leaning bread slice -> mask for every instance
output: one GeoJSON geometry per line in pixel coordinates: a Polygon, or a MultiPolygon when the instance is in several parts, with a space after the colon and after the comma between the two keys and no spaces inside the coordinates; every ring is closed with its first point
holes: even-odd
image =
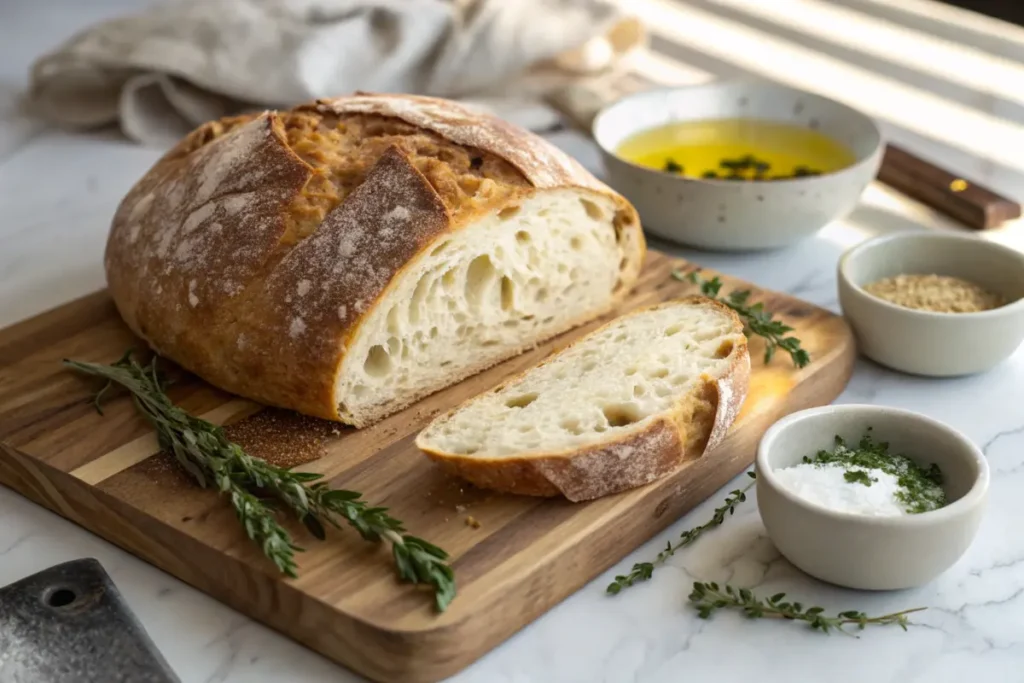
{"type": "Polygon", "coordinates": [[[692,297],[641,309],[614,320],[504,384],[474,398],[434,420],[417,438],[417,446],[445,467],[478,486],[504,492],[538,496],[562,495],[573,501],[587,500],[646,484],[670,472],[686,459],[697,458],[720,441],[736,416],[747,392],[750,364],[742,323],[732,310],[708,298],[692,297]]]}

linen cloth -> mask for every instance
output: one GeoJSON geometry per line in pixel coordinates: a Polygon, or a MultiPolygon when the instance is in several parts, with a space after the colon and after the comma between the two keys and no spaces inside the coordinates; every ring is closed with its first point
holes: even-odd
{"type": "Polygon", "coordinates": [[[119,123],[126,136],[142,143],[165,145],[205,121],[241,111],[286,107],[316,98],[338,96],[356,91],[413,93],[463,99],[500,113],[579,79],[612,72],[646,41],[642,25],[613,0],[181,0],[152,6],[136,15],[112,20],[83,31],[33,64],[28,102],[40,115],[65,126],[84,128],[119,123]]]}

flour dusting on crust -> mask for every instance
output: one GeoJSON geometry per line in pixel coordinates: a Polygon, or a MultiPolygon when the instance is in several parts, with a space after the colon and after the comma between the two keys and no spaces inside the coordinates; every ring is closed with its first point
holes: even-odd
{"type": "MultiPolygon", "coordinates": [[[[340,352],[335,337],[322,331],[342,328],[351,322],[382,294],[397,270],[447,224],[447,212],[428,183],[398,148],[390,148],[377,162],[365,179],[343,202],[328,214],[315,232],[293,248],[281,261],[266,282],[267,300],[278,304],[280,317],[300,316],[304,327],[313,327],[322,332],[314,343],[319,354],[335,355],[340,352]]],[[[291,321],[290,338],[300,337],[291,321]]]]}
{"type": "Polygon", "coordinates": [[[227,133],[188,157],[179,173],[149,176],[126,198],[114,219],[115,226],[128,224],[128,231],[112,230],[111,243],[114,260],[130,267],[119,270],[138,273],[138,281],[128,286],[157,295],[157,288],[180,292],[190,309],[208,308],[243,291],[277,247],[284,230],[283,211],[311,175],[308,167],[294,156],[275,133],[273,115],[264,115],[227,133]],[[161,279],[147,276],[148,272],[162,273],[161,279]]]}

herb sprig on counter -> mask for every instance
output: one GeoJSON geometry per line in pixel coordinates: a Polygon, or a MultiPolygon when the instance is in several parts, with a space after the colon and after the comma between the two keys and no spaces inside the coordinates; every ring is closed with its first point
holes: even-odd
{"type": "MultiPolygon", "coordinates": [[[[730,492],[723,505],[715,510],[711,520],[700,526],[684,531],[675,543],[669,542],[653,561],[634,564],[629,574],[616,576],[614,581],[606,588],[607,592],[611,594],[618,594],[624,588],[629,587],[640,581],[645,581],[651,578],[655,569],[662,564],[678,550],[692,544],[705,532],[722,524],[725,520],[727,515],[732,515],[736,506],[746,500],[746,494],[754,485],[754,481],[741,489],[736,489],[730,492]]],[[[746,475],[752,479],[756,478],[755,472],[749,471],[746,475]]]]}
{"type": "Polygon", "coordinates": [[[695,582],[689,600],[697,610],[700,617],[706,619],[718,609],[737,609],[750,618],[777,618],[805,622],[813,629],[828,633],[834,629],[848,634],[845,627],[852,626],[862,630],[869,625],[897,625],[906,630],[909,623],[908,615],[927,608],[920,607],[873,617],[856,610],[843,611],[832,617],[824,615],[824,608],[816,606],[805,608],[800,602],[785,602],[785,593],[778,593],[766,599],[760,598],[747,589],[737,589],[730,585],[720,586],[716,583],[695,582]]]}
{"type": "Polygon", "coordinates": [[[773,314],[764,308],[763,303],[749,304],[751,290],[740,290],[731,292],[726,296],[719,296],[723,284],[718,276],[708,280],[701,278],[698,271],[687,273],[676,269],[671,274],[674,279],[699,285],[702,294],[723,303],[737,313],[743,322],[748,336],[755,335],[765,339],[764,363],[770,363],[777,349],[781,349],[789,354],[795,367],[802,368],[810,363],[810,357],[807,351],[802,348],[800,339],[792,336],[786,336],[793,328],[775,319],[773,314]]]}
{"type": "Polygon", "coordinates": [[[275,466],[249,455],[237,444],[230,441],[221,427],[191,415],[173,403],[164,390],[164,384],[157,370],[157,357],[145,367],[133,359],[130,351],[117,362],[107,365],[65,360],[65,365],[80,372],[106,379],[107,383],[95,396],[94,403],[102,415],[100,400],[112,383],[129,390],[137,408],[155,428],[160,447],[174,456],[181,467],[203,487],[215,486],[220,493],[229,495],[236,514],[248,537],[259,545],[266,556],[287,576],[296,577],[295,553],[302,551],[278,520],[269,498],[291,511],[317,539],[326,538],[324,523],[340,528],[342,520],[355,529],[367,542],[389,542],[398,578],[404,581],[431,585],[434,589],[436,606],[442,612],[455,596],[455,580],[446,552],[424,540],[407,534],[401,521],[387,514],[387,508],[370,506],[357,492],[330,488],[320,474],[301,472],[275,466]]]}
{"type": "MultiPolygon", "coordinates": [[[[750,618],[774,618],[806,622],[812,629],[827,633],[836,630],[849,634],[845,627],[852,626],[862,629],[869,625],[897,625],[906,630],[909,623],[908,615],[927,608],[919,607],[874,617],[855,610],[842,611],[833,617],[824,616],[824,608],[815,606],[806,608],[799,602],[786,602],[784,593],[778,593],[766,599],[759,598],[748,589],[708,582],[695,582],[688,599],[700,618],[707,619],[716,611],[722,609],[737,609],[750,618]]],[[[683,532],[675,544],[669,542],[666,547],[652,562],[636,563],[629,574],[616,576],[614,581],[607,587],[606,592],[615,595],[638,582],[650,579],[656,567],[662,564],[678,550],[694,543],[705,532],[724,523],[727,516],[733,514],[736,506],[746,500],[746,492],[753,488],[755,481],[742,488],[731,491],[722,506],[716,509],[711,520],[702,525],[683,532]]],[[[756,480],[756,472],[748,471],[747,476],[756,480]]]]}

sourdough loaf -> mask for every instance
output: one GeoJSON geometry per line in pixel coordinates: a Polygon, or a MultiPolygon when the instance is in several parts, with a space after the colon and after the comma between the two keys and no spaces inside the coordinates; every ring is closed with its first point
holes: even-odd
{"type": "Polygon", "coordinates": [[[529,132],[445,100],[409,96],[360,94],[301,106],[289,111],[226,119],[203,125],[163,156],[126,196],[115,215],[106,250],[106,272],[112,297],[128,326],[158,352],[220,388],[254,400],[364,427],[427,395],[610,310],[636,282],[646,248],[635,209],[561,151],[529,132]]]}
{"type": "Polygon", "coordinates": [[[692,297],[641,309],[614,320],[513,379],[436,418],[417,438],[417,446],[446,468],[481,487],[525,495],[550,496],[561,494],[573,501],[587,500],[649,483],[714,447],[725,436],[747,393],[750,365],[742,323],[734,312],[720,303],[701,297],[692,297]]]}

